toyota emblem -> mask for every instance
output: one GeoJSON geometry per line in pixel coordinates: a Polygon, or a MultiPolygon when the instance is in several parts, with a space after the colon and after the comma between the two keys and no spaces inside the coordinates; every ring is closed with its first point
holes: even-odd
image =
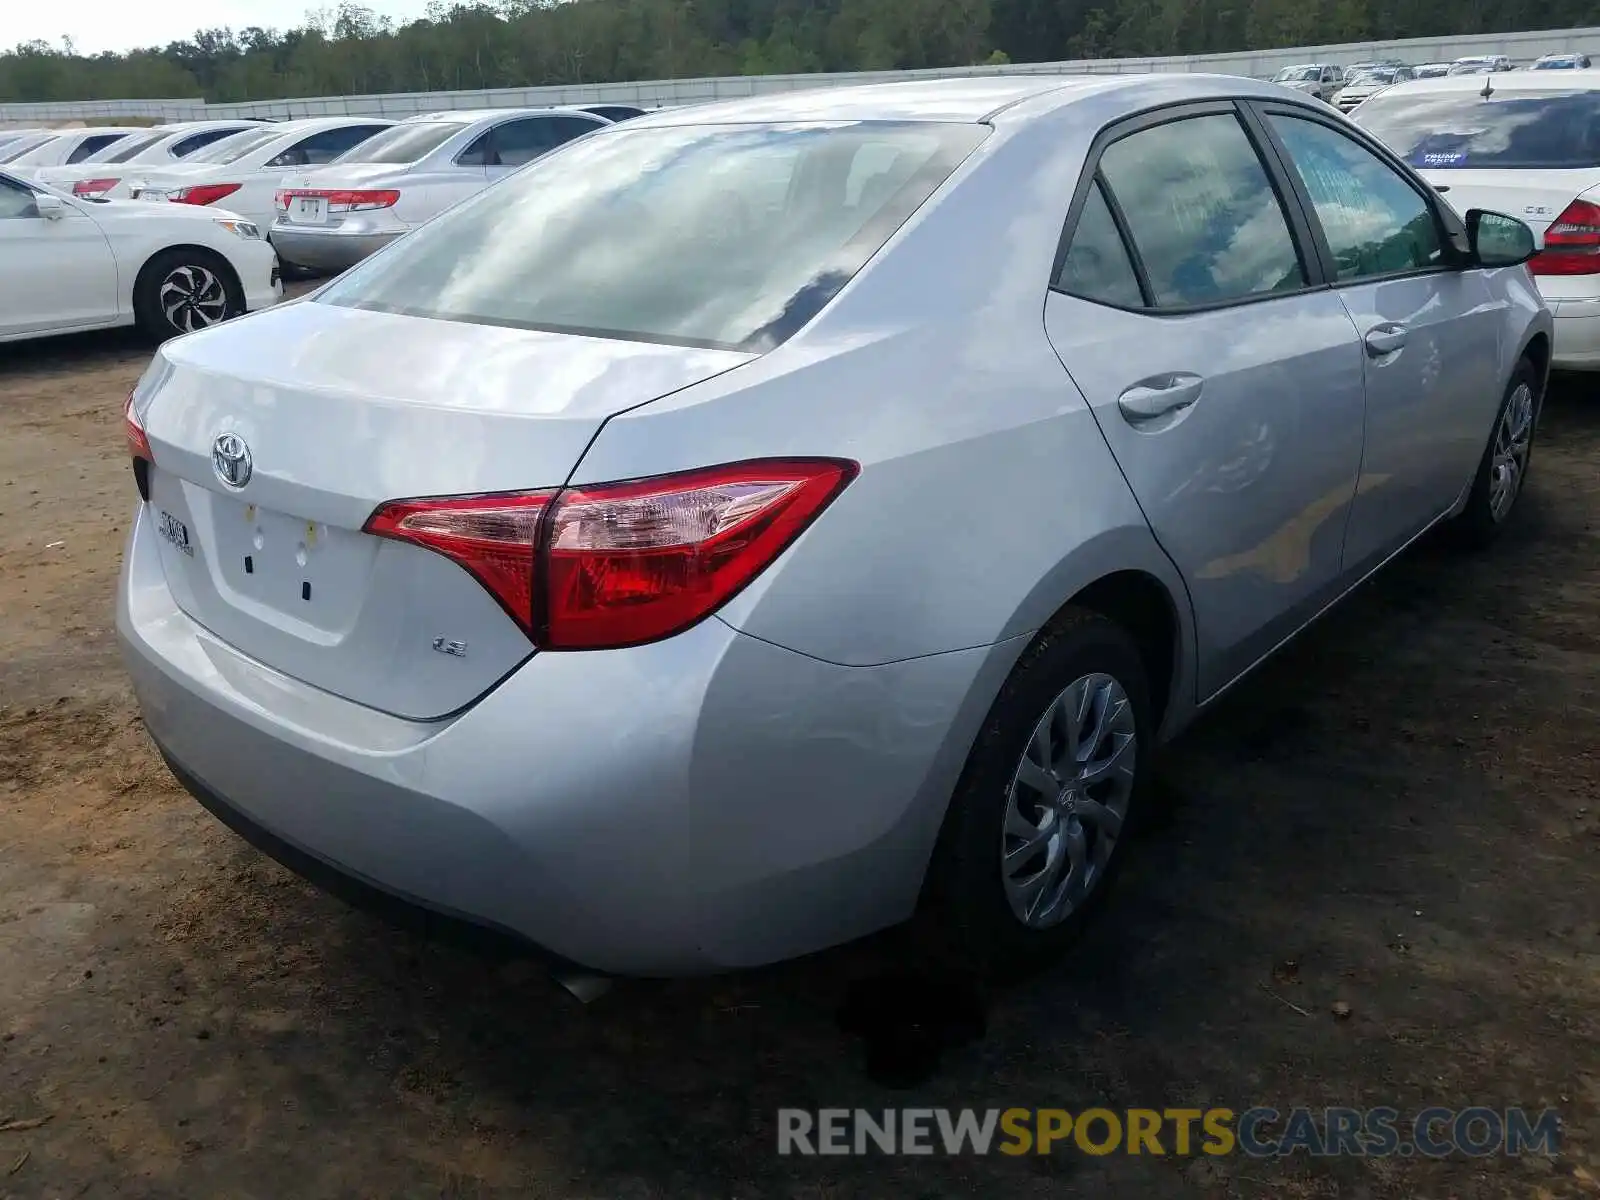
{"type": "Polygon", "coordinates": [[[225,433],[216,437],[213,444],[212,459],[215,472],[224,484],[235,489],[243,488],[251,477],[253,466],[251,452],[246,442],[235,433],[225,433]]]}

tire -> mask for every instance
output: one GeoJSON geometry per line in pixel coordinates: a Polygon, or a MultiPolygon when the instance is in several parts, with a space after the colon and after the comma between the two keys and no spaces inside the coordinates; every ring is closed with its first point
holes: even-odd
{"type": "Polygon", "coordinates": [[[1145,669],[1136,642],[1118,625],[1097,613],[1068,608],[1025,651],[995,701],[955,791],[936,845],[914,931],[918,953],[956,971],[1001,978],[1029,973],[1059,960],[1100,908],[1118,870],[1147,785],[1153,730],[1145,669]],[[1095,783],[1067,788],[1045,801],[1044,791],[1075,773],[1065,763],[1082,765],[1065,736],[1086,695],[1092,715],[1079,732],[1104,734],[1098,749],[1077,747],[1091,766],[1115,765],[1095,783]],[[1037,884],[1052,862],[1061,862],[1060,874],[1037,884]],[[1047,754],[1054,765],[1054,774],[1038,771],[1047,754]],[[1042,741],[1040,730],[1054,730],[1042,741]]]}
{"type": "Polygon", "coordinates": [[[240,314],[244,308],[242,290],[234,272],[223,258],[205,249],[179,247],[159,253],[147,262],[136,280],[133,302],[136,321],[146,335],[158,341],[206,328],[240,314]]]}
{"type": "Polygon", "coordinates": [[[1528,358],[1521,359],[1506,387],[1464,509],[1450,524],[1457,542],[1470,549],[1484,548],[1499,536],[1515,512],[1516,505],[1525,488],[1541,404],[1539,372],[1528,358]],[[1510,492],[1506,493],[1508,464],[1511,471],[1510,492]]]}

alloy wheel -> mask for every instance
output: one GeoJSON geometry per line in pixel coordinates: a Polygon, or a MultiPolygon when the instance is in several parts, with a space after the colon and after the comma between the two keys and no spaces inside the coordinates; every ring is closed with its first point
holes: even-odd
{"type": "Polygon", "coordinates": [[[1014,771],[1007,799],[1001,850],[1002,881],[1012,913],[1029,929],[1045,929],[1060,923],[1082,905],[1102,880],[1125,821],[1136,777],[1137,732],[1132,705],[1123,686],[1111,675],[1096,673],[1077,678],[1053,700],[1037,723],[1014,771]]]}
{"type": "Polygon", "coordinates": [[[1498,523],[1508,515],[1521,489],[1530,453],[1534,421],[1534,402],[1532,386],[1524,382],[1518,384],[1509,398],[1497,426],[1491,460],[1489,487],[1489,505],[1492,518],[1498,523]]]}
{"type": "Polygon", "coordinates": [[[218,323],[227,316],[228,300],[226,288],[219,277],[207,267],[196,265],[185,265],[172,270],[163,281],[158,292],[158,299],[164,316],[173,329],[183,332],[192,332],[218,323]]]}

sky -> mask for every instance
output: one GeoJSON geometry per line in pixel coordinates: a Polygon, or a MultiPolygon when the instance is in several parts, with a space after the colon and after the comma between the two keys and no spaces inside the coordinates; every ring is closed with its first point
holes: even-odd
{"type": "MultiPolygon", "coordinates": [[[[307,9],[316,6],[316,0],[154,0],[145,4],[137,0],[0,0],[0,49],[39,38],[59,48],[63,36],[70,37],[78,52],[124,51],[139,46],[160,45],[186,38],[198,29],[222,27],[241,29],[252,25],[285,28],[302,24],[307,9]]],[[[423,16],[427,0],[365,0],[365,7],[401,22],[423,16]]]]}

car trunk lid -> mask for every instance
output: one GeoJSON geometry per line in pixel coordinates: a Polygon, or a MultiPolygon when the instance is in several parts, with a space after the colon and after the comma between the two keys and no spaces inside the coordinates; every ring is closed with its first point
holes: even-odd
{"type": "Polygon", "coordinates": [[[286,675],[393,714],[426,720],[467,706],[533,652],[528,636],[471,575],[438,553],[361,532],[377,505],[396,498],[550,488],[563,483],[607,415],[699,382],[750,359],[748,354],[475,325],[301,302],[167,344],[141,384],[134,406],[153,451],[149,498],[167,580],[179,607],[213,634],[286,675]]]}

